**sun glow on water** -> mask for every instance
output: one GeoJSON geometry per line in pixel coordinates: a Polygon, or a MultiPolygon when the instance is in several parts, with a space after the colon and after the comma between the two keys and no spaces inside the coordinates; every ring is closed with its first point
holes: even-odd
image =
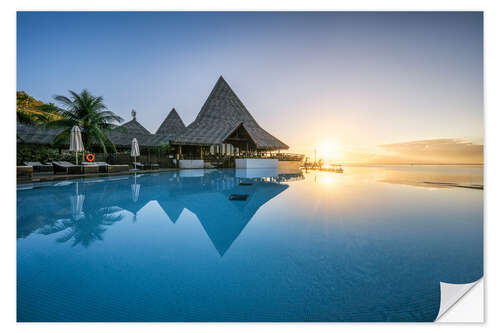
{"type": "Polygon", "coordinates": [[[330,173],[322,173],[319,178],[320,183],[326,185],[328,185],[334,183],[336,180],[335,175],[330,173]]]}

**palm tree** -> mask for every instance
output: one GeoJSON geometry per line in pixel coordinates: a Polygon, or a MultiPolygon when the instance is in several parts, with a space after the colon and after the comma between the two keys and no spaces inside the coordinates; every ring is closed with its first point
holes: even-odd
{"type": "Polygon", "coordinates": [[[70,90],[70,98],[62,95],[57,95],[53,98],[62,106],[48,105],[41,108],[47,111],[53,111],[60,115],[62,119],[52,120],[47,122],[45,126],[63,128],[65,129],[57,135],[54,143],[58,144],[67,143],[69,139],[71,128],[76,125],[81,128],[83,145],[87,148],[92,144],[99,144],[105,153],[107,153],[106,146],[111,147],[115,153],[117,149],[105,134],[105,132],[116,127],[114,123],[123,121],[122,118],[107,109],[106,105],[104,105],[102,96],[97,97],[92,95],[89,91],[84,89],[80,94],[70,90]]]}

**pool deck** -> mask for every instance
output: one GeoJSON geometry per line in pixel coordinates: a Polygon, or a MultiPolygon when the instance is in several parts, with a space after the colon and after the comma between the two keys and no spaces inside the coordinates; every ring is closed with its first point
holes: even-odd
{"type": "Polygon", "coordinates": [[[160,172],[176,171],[180,169],[172,168],[159,168],[161,169],[147,170],[131,170],[123,172],[103,173],[81,174],[59,174],[55,175],[50,172],[42,172],[34,173],[31,179],[28,178],[24,179],[17,178],[17,184],[25,184],[35,182],[40,182],[71,179],[84,178],[108,177],[124,175],[135,174],[155,173],[160,172]]]}

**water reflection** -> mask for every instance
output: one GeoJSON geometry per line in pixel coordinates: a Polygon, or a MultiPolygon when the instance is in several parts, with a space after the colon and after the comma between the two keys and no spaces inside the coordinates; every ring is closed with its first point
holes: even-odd
{"type": "Polygon", "coordinates": [[[403,165],[402,166],[395,165],[391,166],[353,167],[346,168],[348,176],[354,175],[358,178],[366,179],[384,183],[407,185],[431,188],[462,187],[476,189],[482,189],[483,185],[483,167],[480,165],[458,165],[454,166],[442,165],[427,166],[415,165],[411,166],[403,165]]]}
{"type": "MultiPolygon", "coordinates": [[[[42,188],[20,191],[18,198],[17,237],[24,238],[36,231],[44,235],[66,232],[56,240],[62,243],[71,240],[73,246],[78,244],[87,247],[97,240],[101,240],[107,228],[125,217],[124,211],[133,214],[133,221],[136,222],[138,212],[151,202],[157,202],[170,221],[176,223],[185,208],[197,217],[218,253],[223,256],[260,207],[288,188],[287,182],[304,180],[304,174],[300,171],[280,173],[275,169],[254,169],[252,170],[236,170],[223,172],[216,170],[185,170],[163,174],[160,178],[149,175],[137,175],[90,180],[64,181],[52,184],[41,184],[42,188]],[[227,198],[232,194],[249,194],[248,201],[231,201],[227,198]],[[240,186],[241,180],[248,180],[253,186],[240,186]],[[42,189],[44,200],[40,200],[39,193],[42,189]]],[[[392,166],[392,167],[348,167],[343,175],[324,172],[313,172],[314,183],[321,184],[324,188],[315,188],[314,196],[322,192],[338,204],[340,199],[349,197],[345,190],[337,194],[337,188],[343,188],[350,182],[368,181],[424,187],[445,187],[455,184],[459,186],[482,184],[482,168],[473,167],[451,168],[440,166],[422,168],[417,166],[413,167],[392,166]],[[335,183],[340,181],[344,182],[344,186],[335,183]]]]}
{"type": "Polygon", "coordinates": [[[63,182],[47,185],[40,189],[22,191],[18,197],[18,216],[17,220],[18,238],[24,238],[37,230],[39,234],[48,235],[64,232],[56,241],[65,242],[72,240],[72,246],[79,245],[87,247],[97,240],[103,240],[103,235],[108,227],[123,219],[125,210],[133,215],[133,221],[136,222],[138,212],[151,202],[157,202],[171,222],[176,223],[185,208],[195,214],[219,254],[223,256],[260,207],[288,188],[285,182],[303,179],[302,172],[279,174],[274,170],[263,170],[256,173],[235,175],[236,171],[230,172],[222,172],[215,170],[186,170],[164,174],[161,178],[148,175],[135,175],[117,179],[63,182]],[[228,199],[231,194],[247,194],[249,199],[243,201],[232,201],[228,199]],[[44,196],[50,198],[48,201],[40,201],[39,190],[43,190],[44,196]],[[241,181],[249,182],[250,186],[240,186],[241,181]]]}
{"type": "MultiPolygon", "coordinates": [[[[236,177],[236,171],[198,170],[120,177],[96,178],[78,182],[41,183],[18,189],[18,240],[17,244],[18,320],[23,321],[433,321],[438,312],[440,300],[439,282],[469,283],[481,277],[483,272],[482,191],[465,188],[429,188],[408,185],[399,176],[405,173],[419,181],[442,171],[430,167],[415,175],[400,167],[355,169],[346,167],[343,174],[311,171],[304,176],[300,172],[245,174],[236,177]],[[247,201],[229,201],[230,194],[244,194],[249,196],[247,201]]],[[[448,171],[448,177],[464,177],[464,169],[448,171]]]]}
{"type": "Polygon", "coordinates": [[[103,207],[105,208],[87,209],[76,219],[59,219],[52,225],[43,226],[39,231],[40,234],[47,235],[64,232],[62,236],[59,237],[55,240],[62,243],[72,241],[72,246],[81,245],[87,247],[97,240],[103,240],[103,234],[107,229],[106,227],[114,224],[122,219],[121,209],[117,207],[103,207]]]}
{"type": "Polygon", "coordinates": [[[138,175],[134,174],[134,184],[131,185],[132,196],[132,200],[133,202],[137,202],[139,198],[140,192],[140,184],[137,184],[137,176],[138,175]]]}

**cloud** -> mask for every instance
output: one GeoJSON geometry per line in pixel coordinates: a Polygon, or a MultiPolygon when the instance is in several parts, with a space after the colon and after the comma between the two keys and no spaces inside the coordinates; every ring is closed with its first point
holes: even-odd
{"type": "Polygon", "coordinates": [[[401,160],[405,160],[410,163],[469,163],[473,164],[478,163],[483,163],[483,145],[475,144],[463,139],[452,138],[450,139],[439,139],[423,140],[407,142],[387,144],[377,146],[383,151],[382,155],[378,155],[376,159],[383,159],[388,160],[392,159],[401,160]]]}
{"type": "Polygon", "coordinates": [[[406,164],[410,163],[433,164],[483,164],[483,145],[473,143],[464,139],[452,138],[450,139],[438,139],[422,140],[379,145],[374,148],[356,149],[344,152],[344,157],[341,162],[349,164],[406,164]]]}

